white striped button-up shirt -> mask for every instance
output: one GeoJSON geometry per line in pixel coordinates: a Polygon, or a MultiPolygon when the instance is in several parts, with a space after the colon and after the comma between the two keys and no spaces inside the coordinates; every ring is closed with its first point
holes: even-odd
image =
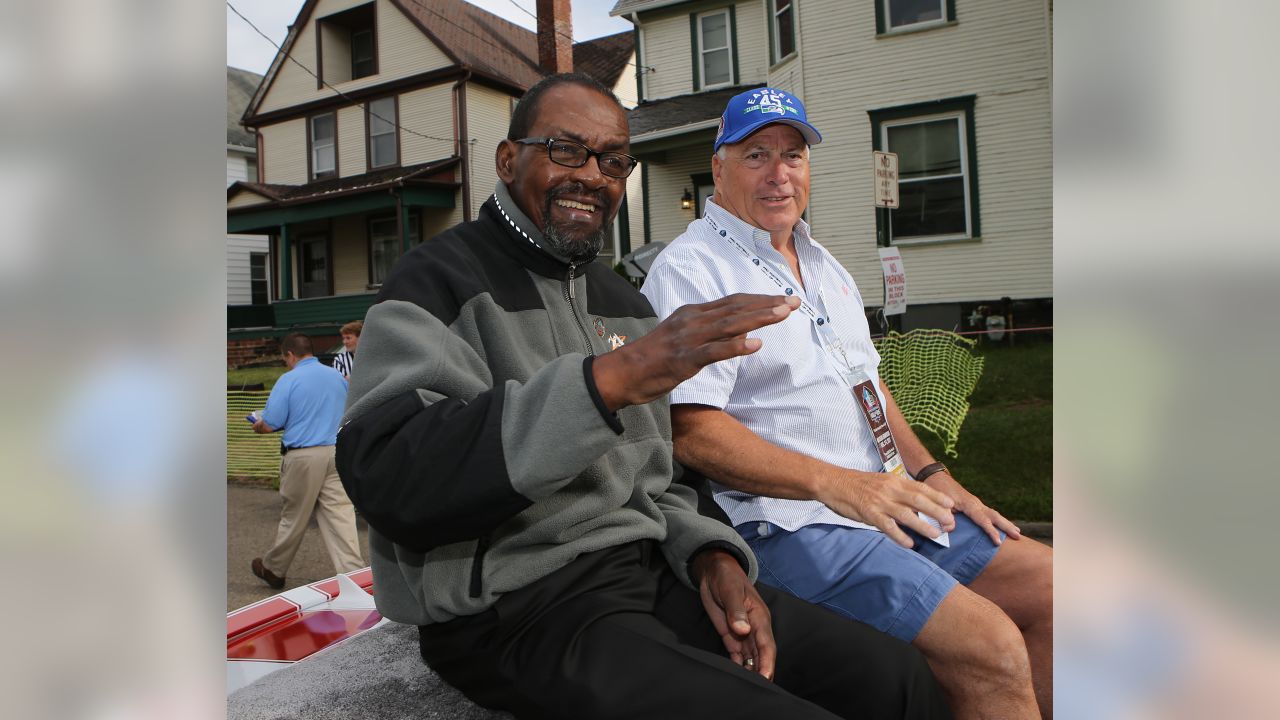
{"type": "MultiPolygon", "coordinates": [[[[883,467],[863,415],[843,377],[838,354],[825,349],[817,325],[798,310],[780,323],[749,333],[764,343],[756,353],[711,364],[671,392],[671,402],[699,404],[722,409],[769,443],[842,467],[864,471],[882,471],[883,467]]],[[[782,255],[772,246],[769,234],[746,223],[708,200],[705,214],[764,263],[817,311],[842,345],[848,363],[862,366],[878,388],[880,357],[872,344],[861,297],[849,273],[813,239],[803,219],[792,233],[805,285],[798,283],[782,255]]],[[[641,288],[662,320],[683,305],[709,302],[737,292],[779,294],[784,291],[704,218],[699,218],[659,254],[641,288]]],[[[806,525],[821,523],[858,527],[871,527],[843,517],[819,502],[760,497],[713,484],[716,499],[734,524],[766,520],[791,531],[806,525]]]]}

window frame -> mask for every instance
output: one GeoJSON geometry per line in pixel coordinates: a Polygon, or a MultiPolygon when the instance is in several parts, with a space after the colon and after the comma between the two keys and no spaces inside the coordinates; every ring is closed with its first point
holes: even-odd
{"type": "Polygon", "coordinates": [[[266,252],[249,252],[250,305],[267,305],[271,303],[271,288],[272,290],[270,251],[266,252]],[[263,303],[255,302],[255,284],[259,282],[265,286],[262,295],[263,303]],[[254,274],[254,261],[257,257],[261,259],[261,266],[262,278],[257,278],[254,274]]]}
{"type": "Polygon", "coordinates": [[[875,0],[876,33],[878,36],[899,34],[915,32],[950,25],[956,23],[956,13],[955,0],[938,0],[943,14],[937,19],[917,22],[894,27],[890,25],[891,16],[890,7],[891,0],[875,0]]]}
{"type": "Polygon", "coordinates": [[[399,134],[399,115],[398,94],[369,100],[364,103],[366,158],[366,171],[391,167],[396,167],[402,164],[400,139],[399,134]],[[375,166],[373,157],[374,143],[372,108],[373,103],[390,99],[392,110],[390,121],[392,125],[390,132],[379,135],[389,134],[393,137],[395,150],[394,159],[389,162],[375,166]]]}
{"type": "Polygon", "coordinates": [[[295,261],[297,270],[296,281],[298,299],[309,299],[323,297],[330,297],[334,295],[334,278],[333,235],[331,228],[327,230],[300,233],[297,246],[298,250],[295,261]],[[324,292],[317,295],[305,294],[308,282],[306,278],[306,246],[314,242],[324,242],[325,262],[325,269],[324,292]]]}
{"type": "MultiPolygon", "coordinates": [[[[888,145],[888,128],[953,118],[958,119],[958,136],[965,203],[966,228],[964,233],[902,237],[893,236],[890,210],[876,212],[877,237],[886,238],[886,245],[916,245],[976,241],[981,239],[979,182],[974,111],[976,97],[971,95],[868,111],[872,127],[873,150],[892,150],[888,145]]],[[[904,181],[912,184],[926,179],[904,181]]]]}
{"type": "Polygon", "coordinates": [[[770,40],[770,63],[771,67],[782,63],[798,55],[798,41],[796,0],[786,0],[788,4],[784,11],[779,11],[777,7],[779,0],[769,0],[767,7],[770,14],[768,21],[770,40]],[[781,29],[778,19],[783,12],[791,12],[791,38],[792,48],[790,52],[785,54],[781,53],[781,29]]]}
{"type": "Polygon", "coordinates": [[[307,159],[308,182],[333,178],[338,176],[338,164],[339,160],[338,147],[338,114],[336,110],[331,110],[310,115],[306,117],[307,159]],[[333,136],[332,140],[333,156],[333,169],[326,171],[316,171],[317,162],[314,124],[316,120],[327,116],[332,118],[333,136]]]}
{"type": "Polygon", "coordinates": [[[379,73],[378,14],[378,2],[369,2],[342,10],[316,20],[314,28],[316,39],[316,88],[321,91],[326,84],[336,85],[374,76],[379,73]],[[347,52],[346,77],[340,79],[326,75],[324,60],[325,56],[323,39],[325,26],[336,26],[346,31],[344,39],[347,52]],[[356,76],[356,63],[354,49],[354,36],[367,30],[370,34],[372,52],[371,63],[371,72],[356,76]]]}
{"type": "Polygon", "coordinates": [[[693,85],[696,92],[732,87],[738,83],[738,61],[735,5],[728,5],[721,7],[690,14],[691,40],[691,49],[693,65],[693,85]],[[703,19],[718,14],[726,15],[726,47],[707,51],[702,46],[702,23],[703,19]],[[703,59],[706,52],[715,52],[723,49],[728,51],[729,61],[729,76],[728,81],[709,85],[705,81],[706,77],[703,59]]]}
{"type": "MultiPolygon", "coordinates": [[[[374,250],[374,223],[390,222],[395,229],[394,234],[396,242],[396,256],[397,260],[405,251],[397,227],[397,214],[380,214],[368,216],[366,223],[366,249],[368,289],[379,289],[386,278],[380,280],[375,277],[374,250]]],[[[405,229],[410,242],[409,247],[411,248],[422,242],[422,214],[418,208],[408,208],[408,222],[405,229]],[[414,233],[418,236],[417,243],[413,242],[414,233]]]]}

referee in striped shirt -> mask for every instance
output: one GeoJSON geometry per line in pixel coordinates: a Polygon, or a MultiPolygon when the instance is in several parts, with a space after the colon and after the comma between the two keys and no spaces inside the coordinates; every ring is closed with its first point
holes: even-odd
{"type": "Polygon", "coordinates": [[[344,349],[336,355],[333,364],[333,368],[339,371],[345,378],[349,379],[354,366],[354,359],[363,325],[362,321],[358,320],[347,323],[341,327],[340,333],[344,349]]]}

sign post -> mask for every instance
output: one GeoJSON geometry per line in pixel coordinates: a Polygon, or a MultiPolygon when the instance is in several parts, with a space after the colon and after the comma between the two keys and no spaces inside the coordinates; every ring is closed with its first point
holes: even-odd
{"type": "Polygon", "coordinates": [[[887,324],[889,316],[905,314],[906,308],[906,288],[905,271],[898,248],[892,246],[892,211],[900,206],[898,154],[890,152],[873,151],[873,166],[875,191],[874,202],[877,212],[883,212],[885,218],[878,225],[883,231],[878,243],[884,278],[885,300],[882,312],[887,324]]]}

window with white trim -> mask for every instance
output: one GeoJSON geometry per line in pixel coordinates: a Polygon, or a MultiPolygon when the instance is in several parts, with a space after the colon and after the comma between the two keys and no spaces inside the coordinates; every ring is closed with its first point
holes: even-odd
{"type": "Polygon", "coordinates": [[[972,236],[969,195],[969,168],[966,138],[966,118],[963,112],[884,122],[881,126],[881,147],[898,155],[900,207],[891,212],[891,233],[894,240],[921,238],[942,239],[968,238],[972,236]]]}
{"type": "Polygon", "coordinates": [[[700,81],[699,89],[704,90],[733,84],[732,51],[732,30],[730,12],[728,8],[710,12],[697,16],[698,38],[697,58],[700,81]]]}
{"type": "Polygon", "coordinates": [[[796,48],[795,29],[795,13],[793,0],[770,0],[770,6],[772,27],[772,63],[777,63],[794,53],[796,48]]]}
{"type": "Polygon", "coordinates": [[[311,179],[330,177],[336,174],[336,142],[335,113],[327,113],[311,117],[308,122],[311,153],[311,179]]]}
{"type": "Polygon", "coordinates": [[[394,165],[398,162],[397,130],[397,99],[393,96],[370,101],[367,105],[367,120],[369,168],[373,169],[394,165]]]}
{"type": "Polygon", "coordinates": [[[877,32],[882,33],[949,22],[954,19],[954,0],[877,0],[877,32]]]}
{"type": "Polygon", "coordinates": [[[268,253],[250,253],[250,285],[251,305],[265,305],[269,303],[268,253]]]}

